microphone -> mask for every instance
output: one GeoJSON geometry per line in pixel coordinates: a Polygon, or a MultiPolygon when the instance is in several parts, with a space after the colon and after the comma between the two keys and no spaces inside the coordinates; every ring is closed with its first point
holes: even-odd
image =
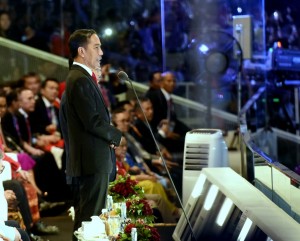
{"type": "Polygon", "coordinates": [[[133,82],[124,71],[120,71],[117,75],[120,80],[124,82],[127,81],[129,82],[131,86],[139,106],[142,111],[146,124],[151,134],[153,140],[155,144],[156,148],[163,163],[163,165],[170,180],[170,182],[174,190],[180,206],[183,212],[184,216],[191,231],[191,241],[196,241],[194,234],[193,229],[185,211],[179,195],[171,176],[169,171],[165,160],[162,154],[160,149],[153,132],[151,127],[148,121],[144,111],[142,107],[138,96],[134,87],[132,83],[133,82]]]}
{"type": "Polygon", "coordinates": [[[125,81],[131,82],[131,81],[128,76],[124,71],[120,71],[120,73],[119,71],[117,75],[118,77],[121,81],[121,83],[125,83],[125,81]]]}

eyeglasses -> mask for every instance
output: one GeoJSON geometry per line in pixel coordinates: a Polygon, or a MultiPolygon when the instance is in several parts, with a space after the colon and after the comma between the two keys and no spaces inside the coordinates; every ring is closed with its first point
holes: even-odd
{"type": "Polygon", "coordinates": [[[5,167],[3,164],[0,170],[0,174],[4,171],[5,167]]]}

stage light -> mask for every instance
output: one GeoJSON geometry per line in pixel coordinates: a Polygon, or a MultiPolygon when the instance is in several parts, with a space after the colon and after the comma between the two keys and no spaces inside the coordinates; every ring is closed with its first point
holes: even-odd
{"type": "Polygon", "coordinates": [[[203,52],[201,53],[206,54],[207,53],[209,49],[208,46],[204,45],[206,44],[201,44],[199,48],[200,52],[203,52]]]}
{"type": "Polygon", "coordinates": [[[278,12],[276,10],[273,14],[274,19],[277,20],[278,20],[279,16],[278,12]]]}
{"type": "Polygon", "coordinates": [[[113,30],[111,28],[107,28],[105,29],[104,30],[104,37],[109,37],[113,34],[113,30]]]}

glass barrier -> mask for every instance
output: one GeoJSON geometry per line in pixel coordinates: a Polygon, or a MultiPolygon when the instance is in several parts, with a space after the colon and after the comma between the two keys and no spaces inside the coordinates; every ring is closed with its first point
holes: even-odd
{"type": "Polygon", "coordinates": [[[25,74],[29,72],[35,72],[41,75],[42,80],[48,77],[54,77],[60,81],[63,81],[67,75],[68,71],[68,60],[64,58],[33,48],[24,45],[10,40],[5,39],[0,37],[0,49],[2,57],[0,61],[1,84],[6,82],[15,81],[21,78],[25,74]]]}
{"type": "Polygon", "coordinates": [[[266,95],[266,87],[261,87],[254,96],[250,99],[242,109],[240,113],[240,128],[243,141],[244,144],[243,149],[245,153],[244,156],[245,169],[243,175],[275,203],[284,210],[297,221],[300,222],[300,214],[297,202],[299,202],[300,194],[299,186],[300,182],[300,176],[292,170],[295,170],[295,157],[286,158],[289,151],[284,152],[284,156],[277,150],[280,149],[291,150],[291,154],[297,151],[293,149],[298,143],[296,136],[278,129],[253,120],[260,116],[257,111],[253,112],[253,108],[257,110],[262,99],[265,99],[266,95]],[[252,123],[257,123],[254,127],[252,123]],[[288,147],[287,147],[288,143],[292,144],[288,147]]]}

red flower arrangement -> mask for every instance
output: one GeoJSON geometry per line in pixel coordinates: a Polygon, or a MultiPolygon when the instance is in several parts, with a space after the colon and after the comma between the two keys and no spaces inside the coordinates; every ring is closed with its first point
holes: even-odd
{"type": "Polygon", "coordinates": [[[147,223],[152,223],[154,222],[154,218],[153,211],[148,202],[145,198],[139,199],[141,198],[135,197],[137,198],[127,200],[126,203],[127,213],[127,217],[131,219],[132,219],[132,221],[140,219],[142,219],[147,223]]]}
{"type": "Polygon", "coordinates": [[[108,192],[112,197],[114,202],[122,202],[129,198],[133,197],[134,196],[138,196],[142,199],[144,197],[144,193],[143,188],[137,185],[138,182],[134,180],[131,180],[129,175],[126,176],[118,176],[116,180],[110,183],[109,187],[108,192]]]}
{"type": "MultiPolygon", "coordinates": [[[[110,183],[109,187],[108,192],[112,197],[114,202],[126,202],[127,218],[125,226],[121,233],[119,233],[116,240],[119,241],[131,241],[131,230],[133,227],[137,228],[137,235],[139,241],[160,241],[160,236],[156,228],[152,226],[154,219],[153,211],[145,197],[142,187],[137,185],[138,182],[134,180],[131,180],[129,175],[126,176],[118,176],[116,180],[110,183]]],[[[120,209],[116,209],[117,213],[120,212],[120,209]]]]}
{"type": "Polygon", "coordinates": [[[124,232],[119,234],[116,240],[119,241],[131,241],[131,232],[132,228],[136,228],[137,230],[137,239],[140,241],[158,241],[160,240],[160,236],[157,230],[157,229],[150,225],[149,225],[142,220],[140,219],[136,221],[138,222],[133,223],[129,223],[125,226],[124,231],[124,232]]]}

